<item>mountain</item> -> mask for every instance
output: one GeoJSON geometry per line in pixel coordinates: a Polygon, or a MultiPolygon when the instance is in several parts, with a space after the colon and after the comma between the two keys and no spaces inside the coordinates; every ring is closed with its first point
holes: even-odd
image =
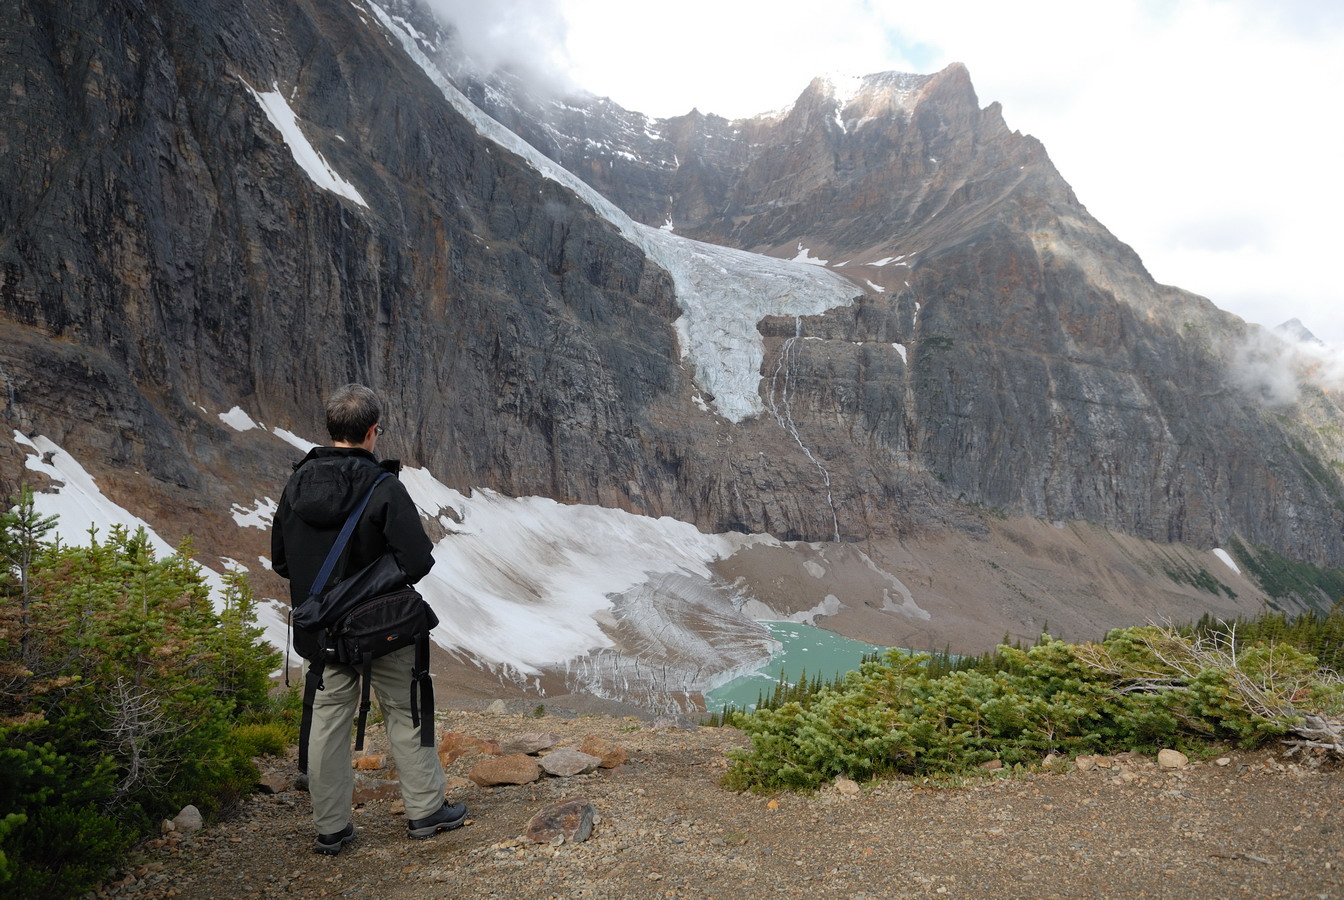
{"type": "MultiPolygon", "coordinates": [[[[1259,331],[1190,293],[1155,284],[1135,254],[1086,213],[1036,140],[1007,130],[997,104],[980,110],[965,67],[955,65],[930,77],[889,73],[851,80],[817,79],[782,113],[732,123],[698,114],[653,122],[597,99],[580,108],[573,99],[542,104],[517,95],[522,83],[503,77],[467,89],[490,112],[646,223],[671,222],[678,233],[782,257],[820,259],[868,289],[853,307],[804,324],[805,335],[824,339],[789,365],[803,365],[799,380],[818,386],[813,401],[846,426],[821,456],[842,452],[854,434],[925,468],[953,493],[1016,514],[1063,520],[1084,519],[1155,540],[1213,545],[1235,532],[1321,563],[1339,559],[1339,478],[1316,479],[1314,458],[1338,458],[1340,446],[1318,433],[1339,417],[1339,390],[1316,387],[1328,412],[1288,428],[1276,412],[1248,402],[1236,362],[1259,331]],[[845,406],[827,376],[843,367],[844,381],[875,369],[903,390],[845,406]],[[1271,497],[1261,489],[1286,473],[1295,486],[1271,497]],[[704,203],[706,184],[720,203],[704,203]],[[876,353],[896,341],[896,353],[876,353]]],[[[762,326],[780,348],[796,330],[788,322],[762,326]]],[[[880,483],[885,465],[879,458],[870,471],[880,483]]]]}
{"type": "Polygon", "coordinates": [[[1293,318],[1280,324],[1273,329],[1274,332],[1288,340],[1317,347],[1326,347],[1325,343],[1318,338],[1297,318],[1293,318]]]}
{"type": "MultiPolygon", "coordinates": [[[[627,694],[695,692],[759,661],[771,642],[754,618],[795,617],[879,643],[978,650],[1007,632],[1029,638],[1047,624],[1076,637],[1142,618],[1249,612],[1271,597],[1261,579],[1212,549],[1324,567],[1344,559],[1342,396],[1295,362],[1245,355],[1258,330],[1189,293],[1154,283],[1135,254],[1086,213],[1037,140],[1009,131],[996,104],[980,109],[967,70],[813,81],[787,111],[735,122],[699,113],[657,121],[593,97],[540,97],[516,76],[474,77],[448,28],[411,3],[218,0],[21,1],[7,9],[0,72],[11,127],[0,138],[1,489],[34,480],[72,521],[96,495],[175,542],[190,534],[206,564],[247,566],[262,596],[287,596],[266,567],[268,512],[299,450],[321,437],[320,397],[345,380],[369,382],[387,398],[385,452],[404,457],[440,561],[427,592],[454,626],[439,641],[461,666],[540,689],[627,694]],[[1261,390],[1267,378],[1286,379],[1291,392],[1261,390]]],[[[1308,587],[1272,598],[1291,610],[1329,601],[1308,587]]]]}

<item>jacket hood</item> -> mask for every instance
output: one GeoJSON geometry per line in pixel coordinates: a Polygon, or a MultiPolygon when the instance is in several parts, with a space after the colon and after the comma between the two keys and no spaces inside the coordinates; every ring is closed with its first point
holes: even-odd
{"type": "Polygon", "coordinates": [[[342,524],[379,475],[386,471],[395,473],[401,468],[398,460],[379,461],[369,452],[360,448],[316,447],[296,465],[296,472],[285,488],[285,496],[291,509],[306,524],[321,529],[336,527],[342,524]]]}

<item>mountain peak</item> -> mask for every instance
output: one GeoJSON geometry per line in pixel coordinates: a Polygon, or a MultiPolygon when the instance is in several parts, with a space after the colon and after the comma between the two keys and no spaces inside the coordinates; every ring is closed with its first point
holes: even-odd
{"type": "Polygon", "coordinates": [[[1326,346],[1324,342],[1317,337],[1297,318],[1293,318],[1276,326],[1273,331],[1280,336],[1295,342],[1317,346],[1326,346]]]}
{"type": "Polygon", "coordinates": [[[827,73],[814,78],[805,93],[811,92],[834,99],[842,111],[858,100],[896,100],[885,105],[907,107],[912,105],[909,101],[932,79],[939,76],[889,71],[859,76],[836,72],[827,73]]]}

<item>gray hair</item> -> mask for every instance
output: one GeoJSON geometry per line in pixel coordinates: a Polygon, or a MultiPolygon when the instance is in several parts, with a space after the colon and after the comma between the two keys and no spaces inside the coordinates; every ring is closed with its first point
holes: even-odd
{"type": "Polygon", "coordinates": [[[326,415],[327,429],[332,440],[337,442],[358,444],[363,441],[369,429],[378,423],[381,413],[378,397],[370,388],[352,382],[337,389],[326,400],[326,415]]]}

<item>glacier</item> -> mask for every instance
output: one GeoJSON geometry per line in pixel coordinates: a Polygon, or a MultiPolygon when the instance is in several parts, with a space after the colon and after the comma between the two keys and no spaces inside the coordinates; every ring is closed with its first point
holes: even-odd
{"type": "Polygon", "coordinates": [[[863,290],[839,274],[821,267],[690,240],[670,231],[638,223],[572,173],[547,158],[521,138],[477,108],[453,86],[446,74],[421,49],[414,38],[377,4],[368,0],[368,8],[455,108],[484,137],[522,158],[543,176],[564,185],[672,276],[678,304],[684,314],[675,327],[682,356],[692,363],[697,384],[710,396],[713,409],[734,424],[764,412],[760,389],[764,345],[757,324],[766,317],[815,315],[851,304],[863,290]]]}

